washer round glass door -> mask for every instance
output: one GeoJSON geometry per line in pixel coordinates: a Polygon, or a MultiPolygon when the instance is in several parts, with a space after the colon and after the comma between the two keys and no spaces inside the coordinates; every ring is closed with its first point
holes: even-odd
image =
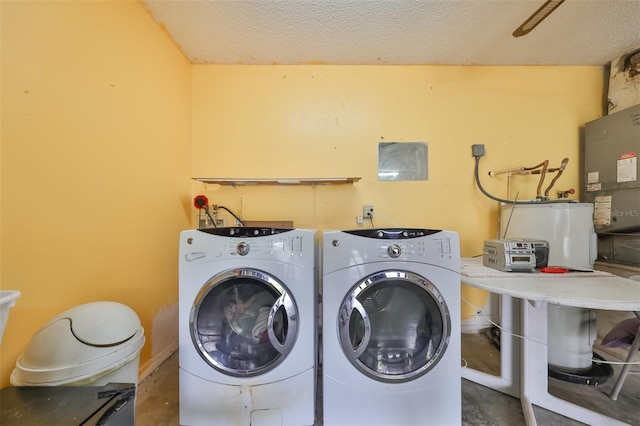
{"type": "Polygon", "coordinates": [[[354,286],[341,305],[338,320],[338,334],[343,351],[352,364],[366,375],[375,379],[390,382],[402,382],[412,380],[425,374],[436,365],[445,352],[450,338],[451,322],[448,308],[440,292],[430,281],[414,273],[403,271],[393,270],[375,273],[363,279],[354,286]]]}
{"type": "Polygon", "coordinates": [[[295,301],[282,283],[274,277],[262,271],[253,269],[235,269],[216,275],[205,284],[197,295],[190,313],[190,327],[192,340],[199,353],[206,362],[218,371],[235,376],[255,376],[270,370],[280,363],[290,351],[297,336],[299,318],[295,301]]]}

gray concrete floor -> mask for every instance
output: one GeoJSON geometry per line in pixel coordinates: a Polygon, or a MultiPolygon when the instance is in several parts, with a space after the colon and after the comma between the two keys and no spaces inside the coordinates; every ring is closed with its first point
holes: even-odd
{"type": "MultiPolygon", "coordinates": [[[[555,396],[632,425],[640,425],[640,374],[629,374],[617,401],[613,401],[608,396],[615,383],[620,367],[614,364],[614,373],[608,380],[596,386],[588,386],[551,378],[549,380],[549,392],[555,396]]],[[[525,422],[519,400],[463,379],[463,406],[462,421],[463,425],[524,425],[525,422]]],[[[463,333],[462,348],[462,356],[472,368],[492,374],[498,374],[500,353],[484,334],[469,335],[463,333]]],[[[583,424],[547,410],[534,406],[534,411],[538,425],[569,426],[583,424]]],[[[607,360],[618,361],[604,354],[601,354],[607,360]]]]}
{"type": "MultiPolygon", "coordinates": [[[[640,374],[630,374],[617,401],[611,400],[608,396],[619,370],[616,365],[614,376],[605,383],[597,386],[588,386],[570,383],[555,379],[549,379],[550,392],[554,395],[634,425],[640,425],[640,374]]],[[[140,426],[173,426],[179,424],[178,381],[178,358],[177,353],[173,355],[148,377],[139,384],[137,395],[136,424],[140,426]]],[[[462,396],[463,400],[462,425],[481,425],[486,426],[497,425],[524,425],[525,421],[519,400],[475,383],[462,379],[462,396]]],[[[499,371],[499,353],[486,336],[479,335],[463,335],[463,356],[468,364],[488,372],[499,371]]],[[[567,426],[582,424],[538,407],[534,407],[538,425],[567,426]]],[[[317,426],[321,426],[321,404],[319,400],[317,426]]],[[[424,424],[428,424],[427,417],[424,424]]]]}

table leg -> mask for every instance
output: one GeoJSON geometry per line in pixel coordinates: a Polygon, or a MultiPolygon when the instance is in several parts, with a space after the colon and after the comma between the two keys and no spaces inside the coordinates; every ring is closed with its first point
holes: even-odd
{"type": "Polygon", "coordinates": [[[522,342],[521,389],[521,401],[526,420],[528,425],[536,425],[532,406],[535,405],[587,424],[608,425],[621,425],[626,424],[617,420],[556,397],[548,393],[547,310],[547,304],[543,302],[530,302],[522,299],[522,329],[524,338],[522,342]]]}
{"type": "Polygon", "coordinates": [[[504,295],[500,295],[501,326],[502,328],[500,336],[501,375],[497,376],[469,368],[462,368],[462,377],[466,379],[517,398],[520,398],[520,345],[512,334],[520,334],[520,299],[515,299],[510,296],[504,295]]]}

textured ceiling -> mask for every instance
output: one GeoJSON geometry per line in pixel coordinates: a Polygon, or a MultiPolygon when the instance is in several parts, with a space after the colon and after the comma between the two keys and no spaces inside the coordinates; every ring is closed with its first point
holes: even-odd
{"type": "Polygon", "coordinates": [[[567,0],[528,35],[514,39],[512,32],[543,4],[544,0],[205,0],[142,0],[152,16],[163,27],[192,63],[231,64],[369,64],[374,65],[397,64],[488,65],[605,65],[615,58],[640,48],[640,0],[567,0]]]}

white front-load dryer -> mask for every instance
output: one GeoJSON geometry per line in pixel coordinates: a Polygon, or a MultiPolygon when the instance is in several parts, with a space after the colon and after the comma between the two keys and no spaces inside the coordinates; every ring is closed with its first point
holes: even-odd
{"type": "Polygon", "coordinates": [[[313,425],[315,419],[317,316],[315,265],[315,230],[241,227],[182,231],[180,238],[179,267],[179,359],[180,425],[232,425],[236,426],[313,425]]]}
{"type": "Polygon", "coordinates": [[[322,307],[323,417],[325,426],[421,425],[457,425],[461,424],[460,271],[459,237],[456,232],[425,229],[393,229],[323,231],[322,307]]]}

